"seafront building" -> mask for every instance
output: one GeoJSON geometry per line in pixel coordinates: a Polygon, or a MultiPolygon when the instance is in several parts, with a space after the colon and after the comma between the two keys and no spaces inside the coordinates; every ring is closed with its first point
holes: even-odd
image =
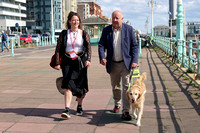
{"type": "MultiPolygon", "coordinates": [[[[51,0],[42,0],[44,1],[38,0],[27,0],[27,19],[26,19],[29,32],[34,33],[40,33],[38,34],[50,32],[51,31],[50,27],[51,29],[51,0]]],[[[62,27],[62,0],[53,0],[53,18],[54,28],[57,29],[61,29],[62,27]]]]}
{"type": "Polygon", "coordinates": [[[187,25],[187,34],[186,37],[187,35],[187,40],[194,40],[192,41],[196,42],[200,41],[200,21],[196,21],[192,22],[188,22],[187,25]]]}
{"type": "MultiPolygon", "coordinates": [[[[6,30],[7,32],[11,32],[10,26],[11,27],[20,26],[24,26],[24,27],[26,26],[26,22],[25,20],[27,16],[26,13],[27,8],[26,7],[26,0],[0,0],[0,30],[6,30]]],[[[20,28],[19,29],[20,31],[20,28]]]]}

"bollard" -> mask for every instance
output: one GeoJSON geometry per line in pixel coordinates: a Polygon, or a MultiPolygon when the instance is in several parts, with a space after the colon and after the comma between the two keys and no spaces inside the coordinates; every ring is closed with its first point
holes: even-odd
{"type": "Polygon", "coordinates": [[[12,38],[11,41],[11,56],[14,56],[14,38],[12,38]]]}
{"type": "Polygon", "coordinates": [[[44,41],[45,41],[44,46],[46,46],[47,41],[46,43],[46,38],[45,36],[44,41]]]}
{"type": "Polygon", "coordinates": [[[49,38],[49,45],[52,45],[52,40],[50,35],[49,38]]]}
{"type": "Polygon", "coordinates": [[[44,37],[42,37],[42,46],[44,46],[44,37]]]}
{"type": "Polygon", "coordinates": [[[39,46],[41,46],[41,38],[39,38],[39,46]]]}
{"type": "Polygon", "coordinates": [[[198,62],[197,66],[198,65],[197,75],[197,79],[200,79],[200,65],[199,67],[200,63],[200,41],[198,41],[198,51],[197,49],[198,54],[198,58],[196,59],[198,59],[197,64],[198,62]]]}
{"type": "Polygon", "coordinates": [[[48,44],[48,37],[46,37],[46,47],[48,44]]]}
{"type": "Polygon", "coordinates": [[[39,38],[36,38],[36,46],[38,46],[38,44],[39,38]]]}
{"type": "Polygon", "coordinates": [[[49,37],[47,37],[47,45],[49,45],[49,37]]]}
{"type": "Polygon", "coordinates": [[[48,37],[46,37],[46,45],[47,47],[49,40],[48,42],[48,37]]]}
{"type": "Polygon", "coordinates": [[[20,36],[17,37],[18,41],[18,47],[20,48],[21,47],[20,42],[20,36]]]}
{"type": "Polygon", "coordinates": [[[142,57],[141,46],[141,38],[139,38],[139,57],[142,57]]]}
{"type": "Polygon", "coordinates": [[[11,41],[10,42],[11,38],[8,37],[6,43],[8,47],[12,46],[10,45],[11,41]]]}

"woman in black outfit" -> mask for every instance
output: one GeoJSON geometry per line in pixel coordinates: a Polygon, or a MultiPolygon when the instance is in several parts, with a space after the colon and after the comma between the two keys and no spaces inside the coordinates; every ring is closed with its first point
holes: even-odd
{"type": "Polygon", "coordinates": [[[70,118],[70,107],[72,99],[72,95],[77,97],[78,106],[77,104],[77,115],[81,115],[83,114],[82,105],[82,101],[85,95],[88,91],[88,90],[87,67],[90,66],[91,56],[91,49],[90,40],[88,34],[83,30],[81,30],[81,20],[78,14],[74,12],[70,12],[68,16],[68,20],[66,25],[67,29],[68,30],[63,30],[60,35],[58,40],[55,52],[56,56],[56,64],[55,69],[59,70],[62,69],[63,79],[61,88],[66,90],[65,93],[64,97],[65,103],[65,109],[61,115],[64,118],[70,118]],[[62,59],[62,60],[60,64],[59,63],[59,59],[61,55],[62,59]]]}

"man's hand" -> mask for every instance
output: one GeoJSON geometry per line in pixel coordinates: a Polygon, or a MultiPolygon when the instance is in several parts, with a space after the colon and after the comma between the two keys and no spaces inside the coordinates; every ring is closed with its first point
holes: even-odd
{"type": "Polygon", "coordinates": [[[106,65],[107,60],[106,59],[102,59],[100,63],[104,66],[106,65]]]}
{"type": "Polygon", "coordinates": [[[139,65],[136,63],[132,63],[131,66],[133,68],[135,68],[139,65]]]}

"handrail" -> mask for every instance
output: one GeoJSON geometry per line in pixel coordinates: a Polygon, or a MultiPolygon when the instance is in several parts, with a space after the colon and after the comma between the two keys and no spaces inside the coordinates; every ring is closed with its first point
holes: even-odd
{"type": "MultiPolygon", "coordinates": [[[[19,35],[18,37],[8,37],[6,43],[7,41],[7,45],[11,50],[11,56],[14,56],[14,50],[15,48],[19,48],[22,47],[22,43],[23,43],[20,39],[19,35]]],[[[39,46],[56,45],[54,44],[52,44],[51,39],[51,37],[42,37],[38,39],[36,39],[35,44],[36,47],[39,46]]],[[[1,43],[1,39],[0,37],[0,41],[1,43]]],[[[56,36],[55,39],[57,40],[56,36]]],[[[27,44],[26,44],[27,46],[29,45],[27,44]]],[[[1,44],[0,46],[1,48],[1,44]]]]}
{"type": "Polygon", "coordinates": [[[167,55],[173,57],[173,53],[175,53],[177,54],[177,58],[175,59],[175,63],[179,63],[181,66],[182,67],[187,68],[187,72],[191,72],[196,73],[196,78],[200,78],[200,42],[196,43],[191,40],[187,41],[181,40],[176,40],[175,38],[171,38],[165,37],[156,36],[155,38],[154,36],[154,40],[157,46],[163,50],[167,55]],[[176,52],[175,50],[174,46],[175,48],[176,46],[176,52]]]}

